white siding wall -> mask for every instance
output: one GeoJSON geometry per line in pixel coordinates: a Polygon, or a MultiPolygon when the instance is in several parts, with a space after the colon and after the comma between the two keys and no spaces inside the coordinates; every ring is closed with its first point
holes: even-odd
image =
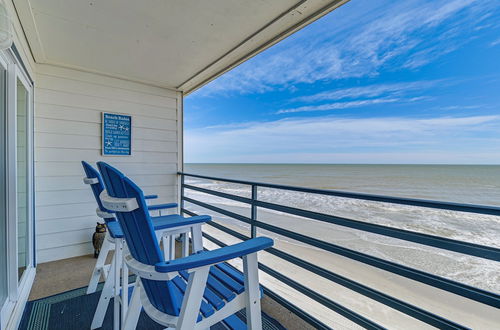
{"type": "Polygon", "coordinates": [[[92,253],[91,237],[97,220],[95,213],[96,204],[89,187],[82,183],[83,171],[80,161],[85,160],[95,165],[96,161],[103,160],[115,165],[137,182],[147,194],[157,194],[161,197],[156,202],[177,202],[177,176],[179,153],[178,124],[177,120],[180,110],[179,93],[173,91],[104,76],[45,65],[37,65],[35,88],[35,152],[36,226],[38,263],[92,253]],[[101,157],[101,115],[103,111],[120,113],[132,115],[132,157],[101,157]]]}

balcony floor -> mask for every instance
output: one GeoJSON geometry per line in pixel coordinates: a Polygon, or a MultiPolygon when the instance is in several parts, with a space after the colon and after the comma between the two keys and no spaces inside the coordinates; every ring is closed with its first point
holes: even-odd
{"type": "MultiPolygon", "coordinates": [[[[71,290],[87,286],[92,271],[96,260],[91,255],[77,257],[40,264],[37,267],[37,274],[32,289],[30,293],[29,300],[34,300],[50,296],[71,290]]],[[[265,296],[261,302],[263,311],[281,323],[286,329],[315,329],[288,310],[270,298],[265,296]]]]}

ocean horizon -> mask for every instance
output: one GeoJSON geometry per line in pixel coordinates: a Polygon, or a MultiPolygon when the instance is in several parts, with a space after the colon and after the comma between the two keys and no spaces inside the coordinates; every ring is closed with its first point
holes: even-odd
{"type": "Polygon", "coordinates": [[[424,164],[322,164],[234,163],[185,163],[185,172],[196,174],[202,174],[215,177],[271,183],[320,189],[344,190],[354,192],[378,194],[399,197],[430,199],[461,203],[500,206],[500,165],[424,164]]]}

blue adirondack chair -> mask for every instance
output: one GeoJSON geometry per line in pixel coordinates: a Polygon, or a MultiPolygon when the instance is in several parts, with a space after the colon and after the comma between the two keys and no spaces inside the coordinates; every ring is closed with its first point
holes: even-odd
{"type": "MultiPolygon", "coordinates": [[[[97,203],[96,214],[104,220],[108,229],[88,286],[87,294],[95,292],[99,279],[103,275],[105,282],[92,323],[92,329],[101,327],[111,297],[118,295],[120,288],[128,286],[128,269],[124,264],[122,256],[123,242],[123,232],[114,214],[104,207],[99,197],[104,188],[104,184],[100,173],[87,162],[81,161],[85,172],[84,183],[89,184],[97,203]],[[110,264],[105,264],[108,253],[115,250],[110,264]]],[[[151,217],[157,239],[162,239],[165,257],[172,260],[175,256],[175,235],[179,234],[183,236],[183,256],[189,255],[189,241],[187,236],[191,231],[193,251],[198,251],[202,249],[201,225],[211,220],[209,216],[200,216],[185,218],[179,215],[168,215],[151,217]]],[[[119,315],[120,307],[122,318],[126,315],[127,304],[115,299],[115,316],[119,315]]],[[[148,211],[165,209],[177,207],[176,202],[167,204],[147,205],[148,211]]],[[[122,298],[124,302],[128,300],[128,290],[124,290],[122,298]]],[[[150,199],[157,198],[156,194],[144,197],[150,199]]]]}
{"type": "MultiPolygon", "coordinates": [[[[96,210],[97,215],[104,220],[108,229],[106,233],[106,237],[103,243],[100,254],[88,285],[87,294],[95,292],[101,273],[106,280],[109,267],[105,267],[104,263],[109,252],[114,250],[115,239],[124,237],[118,222],[113,214],[105,210],[99,198],[99,194],[104,190],[102,179],[98,171],[88,163],[84,161],[81,162],[86,175],[83,180],[85,184],[91,185],[90,186],[98,206],[96,210]]],[[[160,210],[173,208],[177,207],[177,203],[167,203],[169,204],[152,205],[148,205],[148,210],[160,210]]],[[[154,199],[158,197],[157,195],[147,195],[145,199],[154,199]]]]}
{"type": "Polygon", "coordinates": [[[206,329],[223,320],[230,328],[239,329],[245,328],[254,329],[262,329],[260,304],[261,292],[259,287],[258,274],[257,252],[272,246],[273,240],[263,237],[256,238],[237,244],[210,251],[202,251],[186,257],[165,262],[154,233],[153,221],[148,213],[144,195],[140,188],[118,170],[103,162],[99,162],[98,166],[105,183],[106,190],[101,193],[101,200],[105,208],[114,211],[122,228],[128,249],[125,260],[130,270],[140,278],[135,286],[123,328],[135,330],[142,306],[150,318],[163,325],[177,329],[206,329]],[[243,274],[230,266],[225,261],[243,256],[243,274]],[[247,322],[246,326],[234,313],[246,307],[247,322]]]}

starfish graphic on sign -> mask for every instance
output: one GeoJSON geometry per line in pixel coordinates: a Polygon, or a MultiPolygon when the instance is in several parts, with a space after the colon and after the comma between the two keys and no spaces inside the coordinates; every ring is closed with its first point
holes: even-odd
{"type": "Polygon", "coordinates": [[[109,139],[107,142],[106,140],[106,146],[108,146],[108,147],[112,145],[112,143],[109,139]]]}

